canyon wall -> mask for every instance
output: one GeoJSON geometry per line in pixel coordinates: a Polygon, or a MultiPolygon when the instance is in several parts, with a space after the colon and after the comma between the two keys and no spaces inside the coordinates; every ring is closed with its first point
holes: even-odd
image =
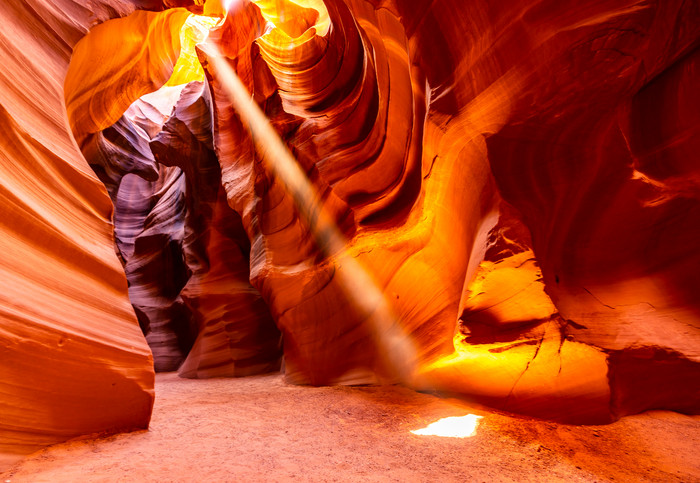
{"type": "Polygon", "coordinates": [[[147,426],[152,390],[151,358],[138,322],[153,351],[157,370],[179,370],[184,377],[234,376],[278,368],[282,333],[286,380],[304,385],[399,382],[420,390],[455,394],[506,410],[568,422],[601,423],[648,409],[700,410],[700,254],[699,117],[700,6],[693,2],[622,2],[488,1],[320,0],[238,2],[209,35],[307,175],[319,202],[346,242],[330,250],[283,177],[270,168],[269,151],[235,109],[207,44],[187,58],[199,70],[191,80],[182,68],[180,29],[190,13],[183,9],[129,15],[134,8],[186,7],[198,13],[221,11],[213,2],[101,3],[91,7],[57,2],[11,2],[0,11],[15,28],[2,46],[9,66],[3,75],[4,166],[3,271],[10,283],[0,296],[3,313],[0,384],[4,384],[2,450],[17,453],[78,434],[147,426]],[[383,294],[394,318],[393,332],[410,354],[410,371],[397,371],[387,353],[393,347],[358,301],[366,291],[349,283],[356,263],[383,294]],[[89,424],[66,415],[81,414],[82,393],[140,401],[138,408],[102,403],[89,424]],[[161,109],[146,95],[167,83],[156,95],[173,97],[173,108],[161,109]],[[90,388],[109,380],[104,371],[130,389],[90,388]],[[121,46],[119,32],[136,35],[134,43],[121,46]],[[89,25],[101,23],[77,46],[89,25]]]}
{"type": "MultiPolygon", "coordinates": [[[[575,422],[604,422],[632,412],[658,407],[697,411],[699,396],[697,303],[691,294],[697,289],[698,203],[693,145],[697,133],[696,96],[688,87],[696,81],[698,7],[687,3],[591,2],[575,7],[544,2],[512,2],[507,9],[482,2],[436,2],[418,8],[408,2],[326,1],[323,6],[307,1],[294,24],[282,23],[243,50],[261,31],[242,34],[240,25],[259,25],[246,19],[260,14],[247,8],[231,14],[217,42],[310,178],[322,201],[348,241],[344,253],[329,254],[308,243],[312,234],[293,209],[293,198],[263,161],[265,146],[255,149],[245,126],[238,122],[215,70],[208,69],[217,111],[218,153],[230,205],[241,213],[251,241],[251,281],[260,290],[285,338],[286,375],[292,382],[318,384],[377,382],[380,352],[368,315],[354,308],[342,288],[343,254],[350,253],[373,277],[396,312],[397,323],[415,346],[416,372],[406,383],[421,389],[459,393],[505,409],[575,422]]],[[[257,1],[263,17],[274,24],[279,16],[280,2],[257,1]]]]}
{"type": "Polygon", "coordinates": [[[2,72],[0,76],[0,112],[3,134],[0,144],[0,210],[0,281],[0,457],[1,466],[41,447],[85,434],[148,428],[153,400],[154,373],[151,352],[144,339],[127,296],[127,281],[114,249],[111,205],[106,192],[80,153],[71,134],[64,105],[63,87],[73,47],[92,26],[110,17],[129,15],[134,9],[149,6],[144,2],[89,2],[62,2],[13,0],[0,4],[2,72]]]}

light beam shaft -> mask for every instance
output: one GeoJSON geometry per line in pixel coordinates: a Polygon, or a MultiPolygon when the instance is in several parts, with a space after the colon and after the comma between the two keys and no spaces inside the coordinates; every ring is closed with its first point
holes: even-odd
{"type": "Polygon", "coordinates": [[[347,242],[332,218],[325,209],[316,189],[228,62],[210,39],[203,47],[211,67],[241,120],[251,133],[257,150],[267,168],[283,185],[292,198],[302,219],[306,222],[319,249],[325,257],[336,256],[336,275],[348,298],[367,320],[380,355],[392,378],[402,382],[409,382],[414,373],[416,364],[416,352],[411,340],[405,333],[379,287],[358,261],[346,252],[347,242]]]}

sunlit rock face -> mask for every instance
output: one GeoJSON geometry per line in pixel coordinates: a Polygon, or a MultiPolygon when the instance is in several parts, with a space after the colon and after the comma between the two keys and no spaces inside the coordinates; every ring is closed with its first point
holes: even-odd
{"type": "Polygon", "coordinates": [[[233,2],[226,18],[210,35],[303,168],[348,244],[341,252],[321,251],[284,182],[271,174],[264,152],[235,110],[205,47],[187,62],[204,66],[193,83],[183,68],[181,30],[191,12],[217,14],[220,4],[175,0],[162,3],[102,2],[86,7],[59,1],[6,3],[0,11],[5,25],[3,91],[3,226],[1,267],[9,283],[3,294],[2,361],[2,451],[18,453],[81,433],[146,426],[152,397],[151,353],[139,331],[139,321],[160,370],[179,370],[186,377],[251,374],[277,368],[281,331],[287,379],[298,384],[351,384],[396,380],[379,337],[347,292],[343,255],[360,262],[382,291],[415,355],[414,371],[399,381],[417,389],[455,393],[511,411],[572,422],[605,422],[653,407],[695,412],[700,408],[700,259],[698,76],[700,7],[694,2],[407,1],[325,0],[233,2]],[[105,373],[130,387],[113,393],[105,373]],[[129,401],[99,404],[83,395],[129,401]],[[75,46],[92,24],[101,24],[75,46]],[[155,97],[141,97],[167,84],[155,97]],[[170,95],[171,108],[158,105],[170,95]],[[107,407],[98,414],[84,407],[107,407]]]}
{"type": "Polygon", "coordinates": [[[0,76],[0,121],[3,133],[0,143],[0,226],[0,277],[3,286],[0,295],[0,467],[25,454],[54,443],[85,434],[146,428],[150,419],[154,378],[151,353],[145,342],[128,299],[125,275],[114,251],[109,198],[72,139],[65,115],[63,86],[73,46],[95,23],[116,15],[126,15],[147,2],[91,2],[91,10],[76,2],[10,0],[0,4],[0,55],[3,67],[0,76]]]}
{"type": "MultiPolygon", "coordinates": [[[[376,2],[352,1],[300,2],[294,25],[280,21],[286,3],[257,1],[261,14],[249,7],[231,13],[219,39],[225,54],[308,174],[348,241],[347,250],[373,274],[417,349],[418,371],[409,384],[419,388],[461,393],[509,410],[571,421],[606,421],[643,408],[663,407],[694,411],[698,410],[698,303],[690,293],[697,289],[698,203],[693,145],[699,129],[689,86],[696,82],[697,7],[681,2],[667,4],[602,2],[574,6],[539,2],[514,2],[496,7],[484,2],[376,2]],[[250,40],[263,34],[257,15],[277,26],[250,45],[250,40]]],[[[214,70],[209,69],[218,121],[215,129],[223,179],[231,206],[241,213],[251,241],[251,281],[260,289],[285,337],[286,373],[290,381],[314,384],[372,382],[377,379],[377,348],[365,318],[346,303],[337,276],[343,269],[337,258],[320,256],[304,223],[296,217],[291,198],[255,157],[252,142],[232,111],[214,70]]]]}

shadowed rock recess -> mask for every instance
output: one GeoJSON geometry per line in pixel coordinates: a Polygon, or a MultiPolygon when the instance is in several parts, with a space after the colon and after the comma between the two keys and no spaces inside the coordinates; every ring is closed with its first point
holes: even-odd
{"type": "Polygon", "coordinates": [[[413,389],[451,394],[516,413],[571,423],[603,423],[652,408],[696,414],[700,407],[700,3],[687,1],[401,0],[266,0],[231,2],[229,11],[216,0],[5,0],[0,7],[0,124],[0,207],[0,467],[42,447],[81,435],[148,428],[153,401],[154,371],[178,371],[181,377],[241,376],[283,370],[289,383],[319,385],[399,382],[413,389]],[[262,149],[233,105],[207,44],[217,46],[309,178],[319,201],[347,241],[341,251],[322,250],[283,179],[272,174],[262,149]],[[343,281],[349,276],[348,256],[359,263],[382,292],[414,357],[411,371],[400,376],[387,365],[386,347],[343,281]]]}

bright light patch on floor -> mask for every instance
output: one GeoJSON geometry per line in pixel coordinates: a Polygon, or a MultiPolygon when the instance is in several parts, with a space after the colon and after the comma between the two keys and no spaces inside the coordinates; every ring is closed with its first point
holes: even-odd
{"type": "Polygon", "coordinates": [[[418,435],[429,435],[445,437],[465,438],[475,436],[478,424],[478,420],[483,417],[470,414],[460,417],[451,417],[443,418],[421,429],[411,431],[411,433],[418,435]]]}

